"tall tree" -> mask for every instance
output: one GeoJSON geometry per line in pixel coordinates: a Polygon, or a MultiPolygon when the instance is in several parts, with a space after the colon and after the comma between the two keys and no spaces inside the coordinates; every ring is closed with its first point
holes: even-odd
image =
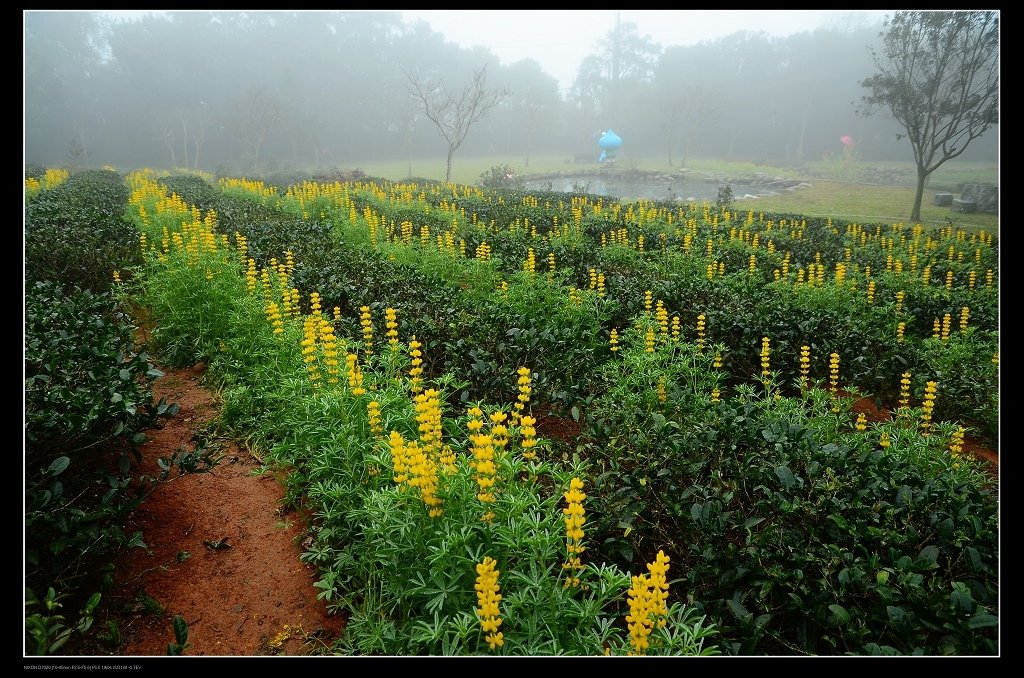
{"type": "Polygon", "coordinates": [[[105,97],[107,85],[104,57],[110,26],[108,22],[94,12],[34,10],[24,13],[24,95],[26,157],[38,162],[54,164],[71,141],[81,158],[92,155],[94,140],[105,131],[105,97]]]}
{"type": "Polygon", "coordinates": [[[443,82],[435,82],[417,73],[406,74],[410,84],[410,93],[422,108],[425,116],[434,124],[439,134],[444,138],[448,145],[447,156],[446,183],[451,181],[451,168],[453,155],[463,142],[472,126],[480,120],[510,93],[507,89],[486,89],[486,65],[479,70],[475,70],[471,79],[459,92],[451,92],[443,82]]]}
{"type": "Polygon", "coordinates": [[[998,122],[999,84],[999,19],[997,11],[907,11],[897,13],[885,22],[881,36],[883,43],[881,53],[871,51],[878,72],[860,83],[869,91],[862,98],[861,114],[869,115],[886,107],[905,130],[898,138],[906,137],[911,143],[917,169],[917,183],[911,219],[919,220],[924,187],[929,175],[946,161],[962,154],[970,142],[998,122]]]}
{"type": "Polygon", "coordinates": [[[591,90],[600,100],[600,106],[607,125],[621,126],[628,99],[651,81],[662,48],[649,37],[640,34],[638,26],[633,22],[623,22],[617,17],[615,26],[601,40],[594,53],[587,56],[579,68],[576,80],[580,90],[591,90]]]}

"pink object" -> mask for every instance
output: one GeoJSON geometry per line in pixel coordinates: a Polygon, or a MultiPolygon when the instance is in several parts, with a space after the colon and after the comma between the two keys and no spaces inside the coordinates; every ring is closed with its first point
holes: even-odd
{"type": "Polygon", "coordinates": [[[840,136],[841,143],[845,146],[850,147],[854,146],[854,142],[851,136],[847,135],[840,136]]]}

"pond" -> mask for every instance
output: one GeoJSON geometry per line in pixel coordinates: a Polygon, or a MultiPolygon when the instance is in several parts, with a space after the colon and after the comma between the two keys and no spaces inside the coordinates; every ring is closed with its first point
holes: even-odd
{"type": "MultiPolygon", "coordinates": [[[[589,174],[585,175],[563,175],[523,180],[523,187],[528,190],[585,193],[613,197],[629,202],[638,200],[714,202],[724,182],[688,177],[653,177],[603,176],[589,174]]],[[[761,185],[734,183],[731,187],[734,199],[757,196],[775,195],[779,193],[761,185]]]]}

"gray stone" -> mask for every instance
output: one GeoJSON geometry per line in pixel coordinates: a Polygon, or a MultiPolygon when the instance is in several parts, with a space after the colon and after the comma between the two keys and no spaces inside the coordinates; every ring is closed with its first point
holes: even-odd
{"type": "Polygon", "coordinates": [[[934,193],[933,201],[933,205],[940,206],[948,206],[952,205],[953,197],[952,193],[944,192],[934,193]]]}
{"type": "Polygon", "coordinates": [[[977,203],[974,200],[952,199],[952,210],[956,212],[965,213],[972,213],[976,211],[977,207],[977,203]]]}
{"type": "Polygon", "coordinates": [[[985,213],[994,214],[998,213],[998,187],[992,184],[979,184],[965,184],[961,192],[961,199],[975,202],[977,211],[985,213]]]}

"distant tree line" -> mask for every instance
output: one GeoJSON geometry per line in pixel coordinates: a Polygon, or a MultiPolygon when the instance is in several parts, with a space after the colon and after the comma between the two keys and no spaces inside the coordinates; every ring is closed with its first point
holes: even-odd
{"type": "MultiPolygon", "coordinates": [[[[408,74],[458,90],[486,68],[488,87],[507,93],[460,142],[459,155],[521,155],[596,153],[600,132],[611,127],[626,141],[619,157],[659,155],[678,167],[694,156],[793,164],[843,152],[840,136],[851,136],[861,157],[870,160],[913,160],[910,146],[896,141],[902,126],[890,116],[858,117],[855,105],[864,92],[861,82],[875,71],[871,49],[880,47],[880,25],[838,25],[781,38],[746,31],[691,46],[661,47],[624,21],[596,40],[567,92],[531,58],[505,65],[487,48],[460,49],[423,22],[405,23],[398,12],[174,12],[121,21],[86,11],[29,11],[25,13],[25,160],[44,165],[185,166],[242,173],[270,172],[277,169],[357,166],[359,162],[444,156],[450,147],[411,90],[408,74]]],[[[960,157],[965,160],[996,160],[997,133],[978,138],[960,157]]]]}

